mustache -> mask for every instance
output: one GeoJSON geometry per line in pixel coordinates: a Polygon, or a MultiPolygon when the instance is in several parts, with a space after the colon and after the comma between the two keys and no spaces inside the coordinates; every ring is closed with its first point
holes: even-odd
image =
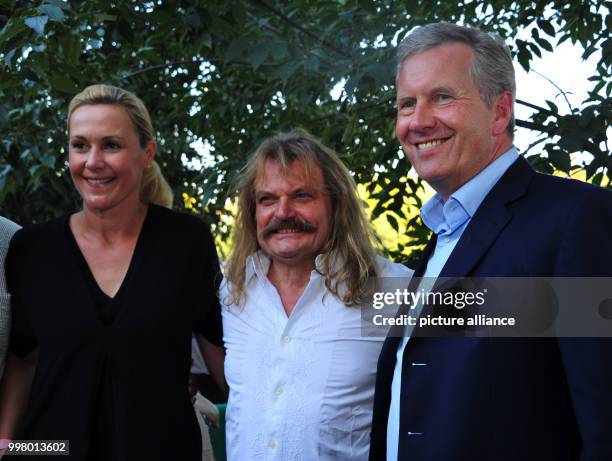
{"type": "Polygon", "coordinates": [[[316,231],[316,227],[312,224],[306,221],[303,221],[296,218],[289,218],[291,219],[281,220],[273,219],[264,229],[262,232],[262,236],[265,238],[269,237],[272,234],[282,230],[294,230],[296,231],[312,233],[316,231]]]}

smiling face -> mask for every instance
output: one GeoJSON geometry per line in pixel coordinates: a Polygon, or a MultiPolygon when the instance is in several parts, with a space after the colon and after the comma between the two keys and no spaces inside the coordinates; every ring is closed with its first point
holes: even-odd
{"type": "Polygon", "coordinates": [[[69,167],[74,184],[83,200],[84,208],[99,212],[111,209],[122,203],[138,204],[140,183],[144,169],[150,165],[155,154],[156,144],[151,140],[145,148],[140,147],[139,136],[126,110],[120,105],[95,104],[81,106],[72,113],[69,124],[69,167]]]}
{"type": "Polygon", "coordinates": [[[268,159],[255,185],[257,239],[261,248],[273,261],[292,266],[303,265],[314,266],[315,257],[322,251],[330,235],[332,212],[331,199],[326,190],[321,169],[317,166],[311,163],[308,176],[301,161],[292,161],[284,172],[279,162],[268,159]]]}
{"type": "Polygon", "coordinates": [[[474,52],[467,44],[451,43],[438,46],[406,58],[400,68],[397,80],[397,98],[398,108],[396,124],[396,135],[404,151],[420,178],[428,182],[445,199],[512,146],[512,142],[504,130],[510,119],[512,104],[511,92],[502,93],[490,108],[484,102],[470,75],[470,68],[474,59],[474,52]]]}

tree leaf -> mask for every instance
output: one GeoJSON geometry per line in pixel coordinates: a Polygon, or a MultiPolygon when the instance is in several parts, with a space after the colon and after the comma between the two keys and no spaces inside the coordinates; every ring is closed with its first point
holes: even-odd
{"type": "Polygon", "coordinates": [[[553,50],[552,45],[546,39],[542,38],[536,38],[536,41],[540,47],[549,52],[552,52],[553,50]]]}
{"type": "Polygon", "coordinates": [[[542,57],[541,52],[537,45],[531,42],[529,42],[528,45],[532,50],[538,57],[542,57]]]}
{"type": "Polygon", "coordinates": [[[559,110],[557,106],[554,102],[547,100],[546,99],[546,104],[548,105],[552,112],[555,112],[557,115],[559,112],[559,110]]]}
{"type": "Polygon", "coordinates": [[[5,188],[5,184],[9,175],[13,170],[13,167],[9,164],[7,164],[0,173],[0,194],[2,193],[4,188],[5,188]]]}
{"type": "Polygon", "coordinates": [[[83,44],[79,36],[71,34],[67,34],[64,38],[61,46],[63,47],[65,56],[70,64],[75,65],[78,63],[79,57],[82,51],[83,44]]]}
{"type": "Polygon", "coordinates": [[[229,62],[237,58],[241,57],[244,51],[251,46],[242,38],[237,38],[231,42],[226,52],[225,57],[225,62],[229,62]]]}
{"type": "Polygon", "coordinates": [[[603,172],[600,172],[596,174],[591,178],[591,183],[595,184],[596,185],[601,186],[603,181],[603,172]]]}
{"type": "Polygon", "coordinates": [[[188,15],[184,19],[187,24],[188,24],[193,28],[198,30],[201,26],[201,22],[200,17],[197,13],[193,13],[188,15]]]}
{"type": "Polygon", "coordinates": [[[45,155],[41,160],[41,164],[46,166],[50,168],[54,168],[55,166],[56,160],[56,156],[52,155],[45,155]]]}
{"type": "Polygon", "coordinates": [[[8,112],[5,107],[6,106],[0,106],[0,131],[1,131],[7,128],[9,124],[9,117],[8,112]]]}
{"type": "Polygon", "coordinates": [[[268,46],[268,48],[270,53],[274,59],[279,60],[283,59],[287,54],[287,47],[286,43],[280,42],[275,42],[268,46]]]}
{"type": "Polygon", "coordinates": [[[252,65],[255,70],[259,68],[265,61],[268,55],[268,50],[266,46],[262,44],[253,47],[249,54],[249,59],[252,65]]]}
{"type": "Polygon", "coordinates": [[[348,79],[344,86],[344,91],[348,98],[351,98],[357,85],[361,79],[363,75],[361,72],[359,72],[348,79]]]}
{"type": "Polygon", "coordinates": [[[27,29],[25,22],[9,20],[0,32],[0,49],[4,48],[4,44],[21,32],[27,29]]]}
{"type": "Polygon", "coordinates": [[[283,85],[286,85],[289,79],[296,69],[297,65],[294,61],[289,61],[282,65],[277,68],[275,74],[283,83],[283,85]]]}
{"type": "Polygon", "coordinates": [[[44,4],[38,7],[38,12],[42,14],[47,16],[50,20],[58,22],[63,22],[65,18],[64,12],[59,7],[49,4],[44,4]]]}
{"type": "Polygon", "coordinates": [[[550,20],[546,19],[538,19],[537,22],[538,27],[550,36],[554,37],[556,34],[555,35],[555,30],[550,20]]]}
{"type": "Polygon", "coordinates": [[[78,88],[76,85],[67,75],[58,73],[50,77],[51,85],[52,90],[73,95],[78,92],[78,88]]]}
{"type": "Polygon", "coordinates": [[[395,66],[392,61],[388,63],[376,63],[372,65],[367,67],[364,72],[365,73],[371,76],[375,79],[376,83],[380,85],[391,84],[393,83],[393,78],[395,66]]]}
{"type": "Polygon", "coordinates": [[[583,149],[582,140],[580,134],[573,130],[572,130],[561,136],[558,145],[570,153],[580,151],[583,149]]]}
{"type": "Polygon", "coordinates": [[[3,59],[4,59],[5,64],[9,67],[11,67],[12,60],[14,55],[15,55],[16,49],[12,49],[7,53],[5,55],[3,59]]]}
{"type": "Polygon", "coordinates": [[[62,9],[66,11],[71,11],[72,9],[70,3],[65,0],[45,0],[45,3],[48,4],[53,5],[62,9]]]}
{"type": "Polygon", "coordinates": [[[392,214],[388,213],[385,214],[385,215],[388,222],[391,226],[396,232],[399,232],[399,224],[397,220],[392,214]]]}
{"type": "Polygon", "coordinates": [[[24,20],[25,24],[36,32],[37,36],[41,36],[44,32],[45,26],[47,23],[49,18],[45,15],[29,17],[24,20]]]}
{"type": "Polygon", "coordinates": [[[31,182],[32,181],[37,178],[37,176],[41,173],[37,173],[40,171],[38,170],[49,168],[45,165],[41,164],[36,164],[32,166],[31,166],[28,171],[30,178],[31,182]]]}
{"type": "Polygon", "coordinates": [[[530,69],[530,61],[532,57],[531,53],[528,51],[526,47],[521,47],[519,50],[517,58],[522,67],[528,72],[530,69]]]}
{"type": "Polygon", "coordinates": [[[553,166],[558,169],[564,172],[569,173],[571,166],[570,156],[568,152],[560,149],[553,149],[548,152],[548,157],[553,166]]]}

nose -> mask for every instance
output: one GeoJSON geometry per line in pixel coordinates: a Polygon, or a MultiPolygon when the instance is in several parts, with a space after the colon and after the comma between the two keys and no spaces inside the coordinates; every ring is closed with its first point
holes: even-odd
{"type": "Polygon", "coordinates": [[[409,126],[412,131],[422,131],[431,128],[435,125],[435,117],[433,116],[433,112],[430,106],[425,102],[419,102],[415,106],[412,114],[410,115],[409,126]]]}
{"type": "Polygon", "coordinates": [[[285,220],[290,218],[293,214],[293,209],[291,205],[290,201],[288,197],[281,197],[278,202],[278,204],[275,210],[275,215],[274,215],[277,220],[285,220]]]}
{"type": "Polygon", "coordinates": [[[103,154],[102,150],[95,146],[91,146],[91,147],[88,153],[86,162],[85,167],[89,169],[98,169],[103,167],[104,163],[103,154]]]}

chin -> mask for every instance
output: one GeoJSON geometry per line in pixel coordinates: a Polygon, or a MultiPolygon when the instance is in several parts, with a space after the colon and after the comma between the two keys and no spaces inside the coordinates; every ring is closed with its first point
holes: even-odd
{"type": "Polygon", "coordinates": [[[420,179],[429,183],[434,183],[442,177],[442,176],[438,170],[434,168],[414,168],[417,174],[420,179]]]}
{"type": "Polygon", "coordinates": [[[302,250],[297,248],[268,248],[263,251],[272,258],[270,259],[276,259],[285,262],[290,262],[298,258],[301,253],[302,255],[302,250]]]}
{"type": "Polygon", "coordinates": [[[84,207],[92,211],[97,212],[101,212],[106,211],[113,208],[115,205],[114,203],[104,200],[84,200],[83,203],[84,207]]]}
{"type": "Polygon", "coordinates": [[[285,249],[270,249],[273,250],[269,253],[272,254],[277,255],[281,258],[284,259],[288,259],[293,258],[297,255],[299,254],[300,250],[298,249],[289,249],[283,248],[285,249]]]}

